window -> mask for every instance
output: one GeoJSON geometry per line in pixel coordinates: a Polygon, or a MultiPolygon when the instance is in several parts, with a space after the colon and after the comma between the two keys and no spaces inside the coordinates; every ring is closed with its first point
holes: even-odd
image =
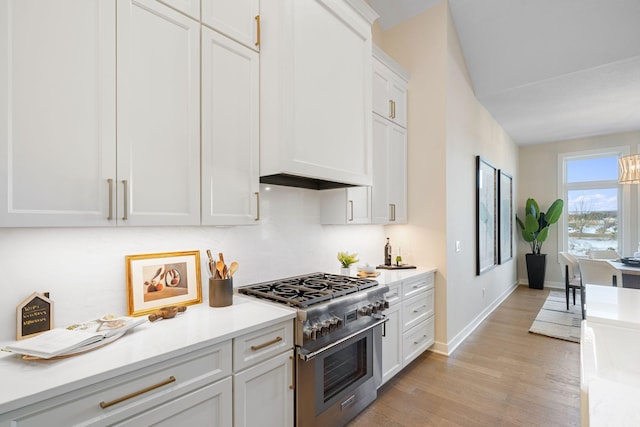
{"type": "Polygon", "coordinates": [[[563,242],[560,246],[570,253],[579,256],[586,256],[589,250],[606,250],[611,249],[621,252],[622,244],[621,240],[623,224],[622,217],[623,196],[622,189],[618,182],[618,157],[623,153],[618,150],[605,152],[566,155],[561,157],[562,183],[562,197],[565,202],[565,214],[561,225],[563,242]]]}

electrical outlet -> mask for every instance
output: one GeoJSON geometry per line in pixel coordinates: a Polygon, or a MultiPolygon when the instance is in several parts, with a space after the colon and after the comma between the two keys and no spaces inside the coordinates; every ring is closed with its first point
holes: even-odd
{"type": "Polygon", "coordinates": [[[461,242],[459,241],[455,241],[455,250],[456,252],[460,252],[461,250],[461,242]]]}

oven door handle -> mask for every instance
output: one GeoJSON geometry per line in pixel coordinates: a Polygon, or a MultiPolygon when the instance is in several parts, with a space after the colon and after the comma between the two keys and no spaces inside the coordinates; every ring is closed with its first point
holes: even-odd
{"type": "Polygon", "coordinates": [[[360,334],[376,327],[385,323],[390,319],[383,315],[382,319],[379,320],[363,329],[359,330],[328,345],[318,350],[313,352],[298,348],[298,353],[301,359],[305,361],[309,361],[313,359],[322,353],[335,347],[360,334]]]}

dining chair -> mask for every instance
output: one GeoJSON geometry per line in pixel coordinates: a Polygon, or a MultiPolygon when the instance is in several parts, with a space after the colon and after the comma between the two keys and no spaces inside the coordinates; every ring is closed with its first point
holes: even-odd
{"type": "Polygon", "coordinates": [[[596,259],[580,258],[578,260],[582,284],[583,286],[587,284],[610,286],[623,286],[619,277],[618,278],[619,271],[616,269],[605,260],[601,259],[596,259]]]}
{"type": "Polygon", "coordinates": [[[592,250],[587,253],[589,259],[620,259],[621,257],[619,253],[617,251],[613,250],[592,250]]]}
{"type": "Polygon", "coordinates": [[[576,302],[576,289],[580,290],[581,302],[581,309],[584,319],[584,296],[583,289],[580,278],[580,271],[577,258],[568,252],[559,252],[559,260],[561,265],[562,273],[565,283],[565,290],[567,311],[569,308],[569,296],[572,291],[573,295],[573,306],[576,302]]]}

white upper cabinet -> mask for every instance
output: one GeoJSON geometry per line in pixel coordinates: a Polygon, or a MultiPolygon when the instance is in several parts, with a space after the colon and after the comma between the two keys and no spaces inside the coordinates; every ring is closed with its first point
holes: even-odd
{"type": "Polygon", "coordinates": [[[257,53],[210,29],[202,27],[202,212],[202,224],[215,225],[254,224],[258,218],[259,163],[259,61],[257,53]]]}
{"type": "Polygon", "coordinates": [[[157,0],[168,5],[176,9],[197,20],[200,20],[200,0],[157,0]]]}
{"type": "Polygon", "coordinates": [[[116,87],[115,2],[105,0],[61,1],[39,0],[0,0],[0,26],[4,33],[0,40],[0,226],[10,227],[31,226],[108,225],[109,195],[108,177],[115,178],[116,87]]]}
{"type": "Polygon", "coordinates": [[[262,182],[268,182],[268,176],[285,174],[358,185],[371,185],[371,24],[377,15],[365,2],[360,0],[273,0],[261,2],[261,99],[261,126],[260,173],[262,182]]]}
{"type": "Polygon", "coordinates": [[[409,74],[384,52],[374,45],[373,48],[373,70],[372,83],[373,91],[372,98],[373,112],[382,116],[405,128],[407,127],[407,87],[409,79],[409,74]]]}
{"type": "Polygon", "coordinates": [[[259,50],[260,31],[259,4],[259,0],[202,0],[202,23],[220,32],[250,48],[255,50],[259,50]]]}
{"type": "Polygon", "coordinates": [[[370,207],[370,187],[350,187],[345,189],[341,188],[321,191],[321,224],[368,224],[371,222],[370,207]]]}
{"type": "Polygon", "coordinates": [[[117,131],[118,151],[117,178],[118,200],[118,222],[127,225],[198,225],[200,219],[200,24],[154,0],[118,0],[117,107],[118,127],[117,131]]]}
{"type": "Polygon", "coordinates": [[[407,187],[406,176],[407,150],[406,129],[399,126],[374,114],[373,121],[373,159],[374,181],[371,191],[371,211],[372,223],[379,224],[401,224],[407,222],[407,187]]]}

